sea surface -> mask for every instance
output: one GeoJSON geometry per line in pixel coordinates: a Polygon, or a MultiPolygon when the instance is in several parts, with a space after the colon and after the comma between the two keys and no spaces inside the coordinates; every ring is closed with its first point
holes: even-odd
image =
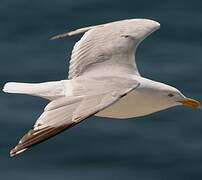
{"type": "MultiPolygon", "coordinates": [[[[0,180],[7,180],[143,180],[202,180],[202,110],[196,110],[183,107],[178,107],[170,109],[144,117],[127,120],[120,120],[92,117],[81,124],[37,146],[14,158],[9,158],[9,151],[18,141],[21,136],[32,127],[35,121],[42,112],[47,101],[37,97],[31,97],[23,95],[7,94],[0,92],[0,180]]],[[[0,0],[0,88],[8,81],[31,82],[42,82],[65,79],[68,73],[68,65],[73,45],[82,36],[77,36],[55,41],[49,41],[50,37],[76,28],[130,18],[149,18],[161,22],[161,29],[153,34],[140,45],[137,54],[137,61],[140,72],[143,76],[175,86],[188,96],[202,101],[202,1],[198,0],[187,1],[177,0],[152,0],[111,0],[107,1],[99,0],[36,0],[32,1],[24,0],[0,0]]]]}

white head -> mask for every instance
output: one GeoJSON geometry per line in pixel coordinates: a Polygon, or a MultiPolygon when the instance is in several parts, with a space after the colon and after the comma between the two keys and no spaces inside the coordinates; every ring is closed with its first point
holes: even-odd
{"type": "Polygon", "coordinates": [[[141,78],[141,83],[140,88],[138,88],[137,92],[142,94],[141,95],[144,99],[144,104],[141,105],[147,110],[147,114],[149,114],[155,112],[172,107],[179,105],[182,105],[194,108],[200,108],[201,106],[200,102],[190,98],[188,98],[182,94],[179,90],[171,86],[158,82],[150,80],[143,78],[141,78]]]}

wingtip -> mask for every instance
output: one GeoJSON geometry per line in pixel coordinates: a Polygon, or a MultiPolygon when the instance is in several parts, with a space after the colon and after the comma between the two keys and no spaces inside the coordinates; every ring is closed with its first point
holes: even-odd
{"type": "Polygon", "coordinates": [[[16,147],[11,150],[10,153],[10,157],[13,157],[22,153],[28,149],[26,148],[19,150],[18,149],[17,145],[16,147]]]}
{"type": "Polygon", "coordinates": [[[61,39],[67,36],[71,36],[71,32],[67,32],[67,33],[57,35],[50,38],[50,40],[56,40],[61,39]]]}

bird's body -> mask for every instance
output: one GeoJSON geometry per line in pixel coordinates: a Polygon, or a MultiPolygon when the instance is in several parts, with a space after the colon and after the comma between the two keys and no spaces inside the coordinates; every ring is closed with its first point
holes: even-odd
{"type": "MultiPolygon", "coordinates": [[[[172,89],[172,87],[169,86],[162,83],[150,80],[146,78],[134,76],[132,77],[140,82],[140,84],[138,88],[132,91],[115,103],[109,107],[98,113],[97,116],[106,117],[116,118],[120,119],[124,119],[143,116],[174,106],[179,105],[181,104],[178,102],[175,104],[171,102],[170,104],[166,102],[165,104],[165,99],[159,96],[158,95],[159,91],[162,91],[162,86],[165,90],[165,94],[167,89],[168,88],[172,89]],[[155,91],[152,94],[151,91],[155,91]]],[[[174,91],[177,89],[173,88],[173,90],[174,91]]]]}
{"type": "Polygon", "coordinates": [[[9,93],[20,93],[38,96],[48,99],[50,102],[45,108],[41,116],[39,117],[34,126],[19,142],[17,146],[11,151],[11,155],[13,156],[22,152],[33,145],[41,142],[79,123],[92,115],[123,119],[147,115],[164,109],[178,105],[185,105],[193,107],[198,107],[200,103],[192,99],[187,98],[178,90],[171,86],[142,77],[139,72],[136,64],[134,52],[137,48],[140,42],[160,27],[159,23],[152,20],[144,19],[131,19],[100,25],[83,28],[54,37],[53,39],[63,37],[67,35],[74,35],[80,33],[85,33],[81,40],[76,43],[73,49],[69,69],[69,76],[67,80],[48,82],[37,84],[15,83],[7,83],[3,90],[9,93]]]}

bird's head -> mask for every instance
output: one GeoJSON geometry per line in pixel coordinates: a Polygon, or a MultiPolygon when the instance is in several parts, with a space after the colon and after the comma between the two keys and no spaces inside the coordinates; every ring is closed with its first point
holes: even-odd
{"type": "Polygon", "coordinates": [[[148,109],[148,112],[155,112],[172,107],[176,106],[181,105],[193,108],[201,108],[201,106],[200,102],[191,98],[186,97],[182,92],[174,87],[167,85],[166,84],[150,80],[143,78],[141,78],[142,85],[140,87],[138,91],[141,93],[144,98],[144,107],[148,109]]]}
{"type": "Polygon", "coordinates": [[[166,88],[164,92],[161,93],[166,97],[164,97],[165,101],[167,98],[167,102],[171,104],[172,105],[173,103],[174,107],[176,105],[181,105],[193,108],[201,108],[201,103],[198,101],[194,99],[186,97],[182,92],[175,88],[170,86],[169,85],[166,91],[166,88]]]}
{"type": "Polygon", "coordinates": [[[201,108],[201,103],[198,101],[194,99],[186,97],[181,91],[176,88],[169,85],[163,84],[164,83],[155,82],[153,88],[155,88],[151,90],[156,91],[155,96],[159,97],[159,100],[162,101],[161,103],[168,106],[169,107],[180,105],[181,105],[193,108],[201,108]]]}

